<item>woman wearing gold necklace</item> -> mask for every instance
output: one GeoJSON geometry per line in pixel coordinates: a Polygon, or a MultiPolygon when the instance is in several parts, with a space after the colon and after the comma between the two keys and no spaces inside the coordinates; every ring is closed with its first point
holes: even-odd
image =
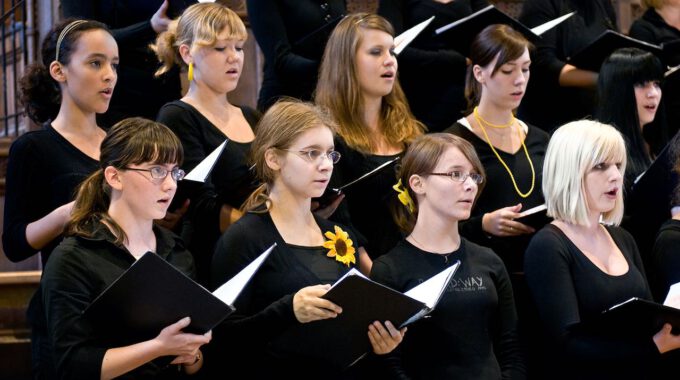
{"type": "Polygon", "coordinates": [[[505,25],[491,25],[484,29],[472,42],[466,89],[466,95],[473,111],[446,131],[465,138],[473,144],[487,173],[488,179],[487,190],[480,197],[469,220],[461,225],[461,234],[474,242],[490,247],[503,258],[509,272],[521,272],[523,263],[522,256],[534,229],[515,220],[521,211],[542,204],[543,198],[540,190],[542,163],[549,137],[546,133],[515,118],[513,112],[519,105],[525,92],[529,77],[529,43],[520,33],[505,25]]]}

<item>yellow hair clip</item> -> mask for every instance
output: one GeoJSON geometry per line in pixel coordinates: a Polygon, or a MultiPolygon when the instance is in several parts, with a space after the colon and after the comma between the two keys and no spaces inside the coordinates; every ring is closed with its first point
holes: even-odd
{"type": "Polygon", "coordinates": [[[393,186],[393,188],[398,194],[398,198],[401,203],[408,208],[410,213],[415,213],[415,205],[407,190],[403,185],[401,179],[399,179],[398,183],[393,186]]]}

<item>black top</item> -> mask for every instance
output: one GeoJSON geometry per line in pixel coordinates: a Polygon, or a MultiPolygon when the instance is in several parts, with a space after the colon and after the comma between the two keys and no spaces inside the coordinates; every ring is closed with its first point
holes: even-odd
{"type": "MultiPolygon", "coordinates": [[[[249,168],[248,159],[251,143],[242,143],[229,140],[205,183],[189,181],[180,181],[172,206],[180,206],[186,199],[190,199],[190,210],[181,234],[195,257],[199,273],[199,280],[205,282],[209,276],[209,263],[216,242],[220,235],[219,226],[220,208],[225,204],[238,209],[257,186],[254,174],[249,168]]],[[[178,136],[183,146],[185,159],[182,167],[187,172],[193,170],[200,162],[228,138],[218,127],[213,124],[196,109],[187,103],[177,100],[164,105],[159,112],[157,120],[166,125],[178,136]]],[[[249,125],[254,130],[261,116],[257,111],[247,107],[239,107],[249,125]]]]}
{"type": "MultiPolygon", "coordinates": [[[[510,176],[491,149],[488,143],[459,122],[445,131],[464,138],[473,145],[477,153],[486,173],[485,179],[486,183],[473,208],[470,219],[460,223],[460,231],[463,236],[478,244],[492,248],[503,260],[510,273],[521,272],[523,264],[523,254],[531,238],[530,234],[511,237],[496,237],[486,234],[482,228],[482,218],[485,213],[522,203],[522,210],[526,210],[544,203],[541,185],[543,164],[549,138],[548,133],[529,125],[524,142],[534,167],[535,177],[534,189],[527,198],[521,198],[515,189],[510,176]]],[[[532,176],[530,166],[523,148],[512,154],[496,149],[499,155],[508,166],[512,172],[520,191],[526,192],[530,189],[532,176]]]]}
{"type": "Polygon", "coordinates": [[[346,12],[345,0],[246,0],[249,20],[256,39],[265,57],[264,76],[258,99],[258,109],[265,110],[283,95],[309,101],[316,86],[319,67],[327,40],[335,25],[346,12]]]}
{"type": "Polygon", "coordinates": [[[650,284],[657,302],[663,302],[670,288],[670,286],[680,281],[680,251],[677,250],[680,245],[680,221],[672,219],[663,224],[657,235],[652,254],[652,268],[649,269],[650,275],[650,284]]]}
{"type": "MultiPolygon", "coordinates": [[[[252,279],[235,302],[236,311],[214,331],[214,340],[211,346],[216,361],[228,359],[229,375],[235,378],[297,378],[317,378],[321,372],[325,378],[333,378],[339,375],[330,371],[325,363],[292,355],[285,348],[295,346],[295,342],[278,339],[282,333],[299,324],[293,312],[293,295],[306,286],[333,283],[352,268],[326,256],[327,249],[320,247],[301,247],[287,244],[277,230],[269,213],[248,213],[230,227],[218,241],[213,259],[211,280],[214,288],[224,283],[246,266],[276,241],[277,246],[252,279]]],[[[337,224],[321,218],[315,218],[322,233],[333,230],[337,224]]],[[[349,229],[340,226],[343,230],[348,231],[353,242],[357,241],[349,229]]],[[[225,366],[220,366],[216,371],[223,374],[225,366]]]]}
{"type": "Polygon", "coordinates": [[[490,249],[476,245],[463,238],[459,249],[444,256],[423,251],[404,239],[387,254],[377,259],[372,266],[371,278],[398,291],[407,291],[445,269],[457,260],[461,261],[460,267],[430,317],[417,322],[411,326],[398,350],[384,361],[390,374],[396,378],[429,379],[459,378],[464,379],[525,379],[525,368],[517,333],[517,318],[509,276],[501,260],[490,249]]]}
{"type": "Polygon", "coordinates": [[[680,30],[666,23],[656,10],[653,8],[648,8],[640,18],[634,21],[630,28],[629,35],[634,38],[654,44],[660,45],[664,43],[672,42],[680,39],[680,30]]]}
{"type": "Polygon", "coordinates": [[[543,34],[540,42],[536,42],[536,48],[532,53],[531,78],[528,85],[527,92],[519,108],[519,118],[549,131],[563,124],[592,114],[596,100],[596,88],[586,89],[570,87],[560,87],[559,82],[559,75],[568,58],[591,43],[607,29],[616,30],[616,18],[614,10],[609,0],[525,0],[519,20],[529,27],[534,27],[576,10],[576,14],[556,27],[543,34]]]}
{"type": "MultiPolygon", "coordinates": [[[[105,226],[99,223],[92,238],[76,237],[68,237],[55,249],[55,253],[45,269],[36,297],[42,301],[47,327],[53,348],[51,352],[41,351],[41,355],[52,357],[59,378],[99,378],[104,354],[108,349],[138,342],[121,342],[107,335],[106,331],[97,330],[82,314],[89,304],[126,270],[134,263],[135,259],[125,247],[114,244],[115,238],[105,226]]],[[[156,237],[156,253],[165,260],[190,277],[194,276],[194,267],[191,255],[184,247],[179,237],[160,227],[154,226],[154,233],[156,237]]],[[[126,374],[122,378],[150,378],[181,374],[176,368],[163,368],[155,362],[150,362],[126,374]]]]}
{"type": "Polygon", "coordinates": [[[617,276],[606,274],[581,252],[558,227],[549,224],[535,235],[526,251],[525,264],[525,275],[545,330],[547,344],[544,350],[553,362],[553,378],[606,379],[643,379],[649,375],[651,363],[660,356],[651,336],[643,341],[628,340],[623,333],[620,339],[572,332],[569,326],[594,316],[611,307],[632,297],[652,299],[638,251],[632,236],[619,227],[605,227],[626,259],[629,269],[625,274],[617,276]]]}
{"type": "MultiPolygon", "coordinates": [[[[42,130],[25,133],[11,144],[7,167],[6,188],[2,243],[4,252],[10,260],[17,262],[32,256],[39,251],[30,246],[26,238],[26,229],[27,225],[45,216],[58,207],[73,201],[79,184],[99,167],[99,162],[88,156],[73,145],[50,125],[46,124],[42,130]]],[[[59,236],[41,250],[43,266],[61,239],[59,236]]]]}
{"type": "MultiPolygon", "coordinates": [[[[372,260],[392,249],[403,236],[393,219],[390,208],[397,204],[397,194],[391,187],[397,183],[396,174],[397,161],[343,190],[346,196],[341,205],[331,219],[350,225],[355,228],[361,235],[363,245],[372,260]]],[[[339,162],[335,165],[329,186],[334,187],[345,185],[385,163],[404,154],[384,156],[369,154],[364,154],[347,146],[342,139],[338,137],[335,142],[335,148],[342,156],[339,162]]]]}
{"type": "MultiPolygon", "coordinates": [[[[155,43],[156,33],[151,26],[150,19],[162,4],[164,0],[106,0],[84,1],[62,0],[61,4],[64,17],[71,17],[96,20],[104,23],[109,27],[118,44],[120,59],[117,84],[108,111],[103,117],[104,125],[110,126],[126,117],[139,116],[154,120],[158,111],[163,104],[181,97],[181,85],[177,66],[159,78],[154,78],[154,73],[159,67],[159,62],[149,45],[155,43]]],[[[196,0],[182,0],[186,4],[196,3],[196,0]]]]}
{"type": "Polygon", "coordinates": [[[465,57],[447,45],[445,36],[435,34],[436,29],[467,16],[487,6],[489,2],[485,0],[467,0],[453,1],[445,4],[429,0],[412,1],[408,0],[381,0],[377,12],[390,21],[397,35],[435,15],[435,18],[428,27],[399,54],[399,80],[408,99],[410,107],[416,118],[426,124],[430,132],[441,131],[455,122],[466,108],[466,101],[464,96],[465,78],[467,66],[465,57]]]}

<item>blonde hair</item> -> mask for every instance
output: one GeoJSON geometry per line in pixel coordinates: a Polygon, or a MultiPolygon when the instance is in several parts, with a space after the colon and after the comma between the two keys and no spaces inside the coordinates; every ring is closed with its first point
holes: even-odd
{"type": "MultiPolygon", "coordinates": [[[[326,46],[320,69],[315,95],[316,103],[328,108],[339,124],[338,133],[352,149],[365,153],[371,153],[375,147],[369,133],[369,128],[364,122],[362,116],[363,103],[356,68],[356,58],[358,49],[363,39],[363,30],[379,30],[394,36],[394,29],[386,19],[374,14],[358,13],[349,15],[342,20],[333,31],[326,46]]],[[[384,135],[389,143],[395,145],[408,144],[418,136],[423,134],[426,128],[423,124],[415,119],[410,110],[404,94],[397,79],[392,91],[383,97],[380,118],[380,126],[384,135]]]]}
{"type": "MultiPolygon", "coordinates": [[[[555,219],[578,225],[589,226],[587,196],[585,186],[585,176],[595,165],[609,161],[621,162],[620,172],[625,174],[626,158],[626,149],[623,137],[613,126],[590,120],[580,120],[563,125],[554,132],[549,143],[543,165],[543,178],[542,185],[544,197],[546,201],[548,215],[555,219]]],[[[622,191],[618,191],[614,209],[603,214],[602,218],[604,223],[619,225],[623,216],[624,208],[622,191]]]]}
{"type": "Polygon", "coordinates": [[[644,5],[647,7],[649,7],[657,9],[661,8],[665,4],[667,0],[643,0],[644,5]]]}
{"type": "Polygon", "coordinates": [[[267,165],[264,154],[270,149],[284,150],[290,148],[299,136],[309,130],[320,127],[326,127],[334,131],[337,125],[325,110],[313,104],[294,100],[284,100],[276,103],[265,113],[259,123],[256,136],[251,146],[250,157],[258,178],[262,184],[254,191],[244,203],[241,209],[245,211],[268,211],[270,204],[269,193],[276,177],[276,172],[267,165]]]}
{"type": "MultiPolygon", "coordinates": [[[[398,227],[405,233],[411,233],[417,220],[418,212],[418,203],[416,195],[410,187],[409,182],[411,176],[416,175],[424,176],[433,171],[436,167],[442,155],[450,148],[457,148],[472,165],[473,171],[484,176],[485,171],[472,144],[460,137],[449,133],[433,133],[421,136],[412,142],[401,161],[400,167],[397,178],[400,180],[413,202],[415,209],[411,214],[408,208],[400,203],[392,210],[393,217],[398,227]]],[[[478,198],[484,187],[485,181],[478,185],[478,189],[475,200],[478,198]]]]}
{"type": "Polygon", "coordinates": [[[161,33],[156,39],[156,43],[150,46],[157,56],[162,65],[155,73],[156,77],[168,71],[175,65],[186,66],[179,52],[179,47],[184,44],[189,46],[192,52],[197,48],[214,46],[219,35],[225,31],[229,34],[225,38],[243,41],[247,39],[247,32],[244,23],[236,13],[225,6],[215,3],[198,3],[187,8],[180,17],[172,21],[165,32],[161,33]]]}

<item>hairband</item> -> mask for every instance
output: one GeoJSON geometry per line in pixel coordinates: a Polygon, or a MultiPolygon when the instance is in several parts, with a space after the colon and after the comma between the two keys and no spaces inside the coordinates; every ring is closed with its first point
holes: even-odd
{"type": "Polygon", "coordinates": [[[85,20],[75,20],[67,25],[60,33],[57,42],[56,46],[55,59],[58,63],[59,61],[59,55],[61,44],[66,35],[78,26],[82,24],[88,22],[85,20]]]}

